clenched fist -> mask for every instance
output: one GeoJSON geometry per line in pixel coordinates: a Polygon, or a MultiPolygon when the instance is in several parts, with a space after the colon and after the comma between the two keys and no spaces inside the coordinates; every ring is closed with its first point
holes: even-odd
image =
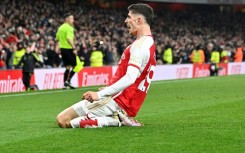
{"type": "Polygon", "coordinates": [[[82,97],[84,99],[89,101],[90,102],[96,101],[99,100],[99,97],[97,93],[96,92],[88,91],[89,92],[85,92],[82,97]]]}

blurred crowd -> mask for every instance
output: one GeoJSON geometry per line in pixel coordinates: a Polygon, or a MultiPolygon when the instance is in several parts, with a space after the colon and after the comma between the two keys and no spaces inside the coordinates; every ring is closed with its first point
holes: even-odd
{"type": "MultiPolygon", "coordinates": [[[[71,1],[55,1],[39,0],[35,1],[29,0],[1,0],[0,5],[0,63],[0,69],[13,69],[25,52],[25,49],[34,42],[37,44],[34,50],[44,64],[48,68],[59,67],[63,66],[58,48],[56,44],[55,37],[57,29],[63,22],[63,14],[67,12],[73,13],[75,18],[75,44],[80,59],[84,61],[86,66],[90,66],[90,56],[93,50],[100,50],[103,54],[103,61],[104,65],[115,65],[123,51],[134,39],[128,33],[127,27],[124,23],[127,13],[127,9],[108,9],[96,7],[83,1],[74,3],[71,1]]],[[[156,43],[156,56],[158,64],[206,63],[235,62],[240,62],[245,60],[244,51],[245,53],[245,13],[233,13],[201,11],[190,11],[188,10],[173,12],[166,10],[156,11],[156,17],[152,27],[153,36],[156,43]]]]}

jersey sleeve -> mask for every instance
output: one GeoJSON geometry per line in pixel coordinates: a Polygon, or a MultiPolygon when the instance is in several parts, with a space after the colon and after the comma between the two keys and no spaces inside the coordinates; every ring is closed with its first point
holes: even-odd
{"type": "Polygon", "coordinates": [[[134,43],[130,49],[130,57],[128,65],[131,66],[133,66],[139,69],[146,63],[149,58],[150,51],[149,53],[149,51],[151,46],[153,42],[153,41],[150,36],[146,36],[142,38],[135,43],[134,43]]]}
{"type": "Polygon", "coordinates": [[[140,69],[140,67],[142,63],[142,58],[141,47],[136,44],[134,44],[130,49],[130,57],[129,61],[128,66],[132,66],[138,68],[136,69],[140,69]]]}
{"type": "Polygon", "coordinates": [[[140,74],[139,70],[136,68],[132,66],[128,66],[128,68],[126,74],[116,82],[113,84],[107,87],[102,90],[101,90],[98,92],[97,93],[99,97],[100,98],[108,96],[111,96],[117,93],[122,91],[126,88],[133,84],[137,78],[140,74]]]}

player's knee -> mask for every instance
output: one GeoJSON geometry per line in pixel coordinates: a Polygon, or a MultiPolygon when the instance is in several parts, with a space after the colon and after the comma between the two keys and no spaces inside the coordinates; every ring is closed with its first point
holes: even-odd
{"type": "Polygon", "coordinates": [[[72,126],[70,126],[70,122],[69,118],[68,120],[66,116],[60,113],[61,114],[58,114],[56,119],[57,121],[58,126],[62,128],[68,128],[72,126]]]}

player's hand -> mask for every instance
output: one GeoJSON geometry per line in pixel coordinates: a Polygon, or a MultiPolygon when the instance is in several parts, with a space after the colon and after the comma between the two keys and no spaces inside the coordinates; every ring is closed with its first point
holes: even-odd
{"type": "Polygon", "coordinates": [[[97,93],[96,92],[88,91],[89,92],[85,92],[82,97],[84,99],[89,101],[90,102],[96,101],[99,100],[99,97],[97,93]]]}
{"type": "Polygon", "coordinates": [[[75,55],[77,55],[77,50],[75,48],[73,51],[74,56],[75,55]]]}

